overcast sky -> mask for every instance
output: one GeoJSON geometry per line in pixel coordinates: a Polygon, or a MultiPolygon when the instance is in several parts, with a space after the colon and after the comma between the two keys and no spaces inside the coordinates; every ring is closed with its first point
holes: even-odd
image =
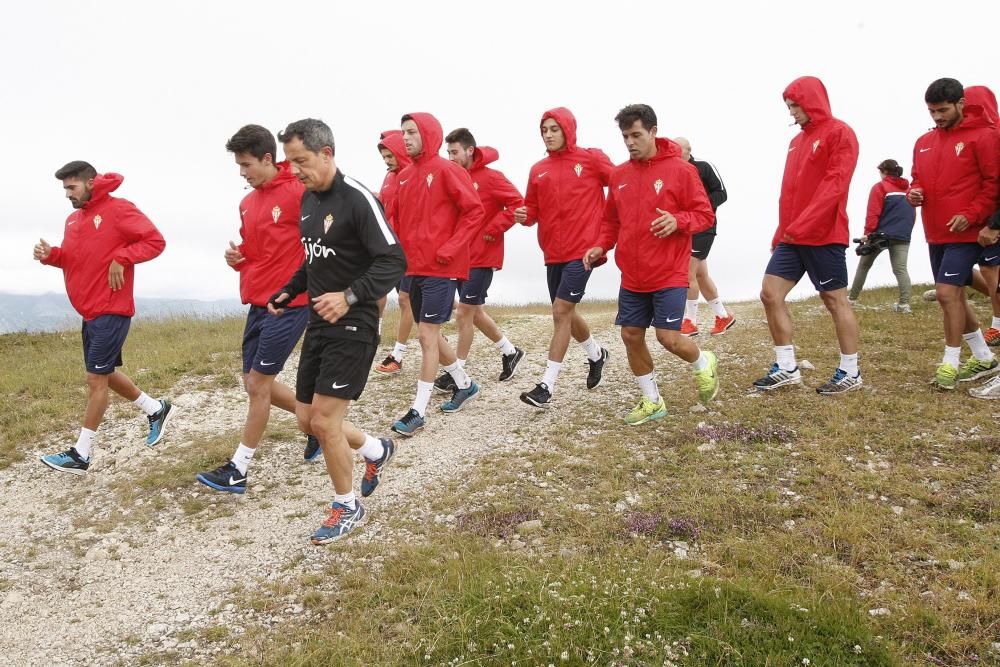
{"type": "MultiPolygon", "coordinates": [[[[40,236],[58,245],[70,207],[52,173],[69,160],[82,159],[126,177],[117,194],[133,201],[157,224],[168,242],[164,254],[137,270],[137,295],[213,299],[237,296],[237,276],[221,259],[228,240],[238,238],[237,202],[247,192],[224,142],[244,123],[259,123],[276,131],[299,117],[320,117],[334,128],[337,166],[377,192],[385,169],[375,147],[380,131],[398,126],[402,113],[429,110],[447,130],[467,125],[480,143],[500,150],[497,166],[523,191],[530,165],[545,155],[537,128],[543,110],[565,105],[577,115],[579,144],[603,148],[616,163],[628,158],[613,118],[621,105],[645,101],[658,112],[660,136],[688,136],[695,156],[715,163],[730,193],[719,213],[719,235],[708,264],[725,300],[756,298],[776,222],[779,185],[788,142],[796,132],[780,96],[795,77],[815,74],[827,84],[834,114],[852,125],[860,141],[860,157],[849,200],[852,235],[861,234],[868,190],[878,179],[876,165],[885,157],[900,160],[908,178],[913,143],[931,124],[922,98],[928,82],[945,75],[1000,90],[996,33],[1000,11],[996,3],[889,3],[615,2],[611,3],[331,2],[48,2],[5,4],[0,13],[2,116],[9,143],[1,174],[0,291],[31,293],[63,290],[61,272],[31,260],[32,246],[40,236]]],[[[546,300],[545,273],[534,229],[516,227],[507,234],[507,264],[494,280],[490,297],[509,302],[546,300]]],[[[927,282],[931,277],[919,219],[910,256],[911,277],[927,282]]],[[[610,263],[592,278],[588,295],[608,298],[617,294],[619,271],[610,263]]],[[[869,283],[893,284],[887,259],[879,259],[869,283]]],[[[813,292],[807,278],[794,294],[813,292]]],[[[848,253],[852,276],[856,256],[848,253]]]]}

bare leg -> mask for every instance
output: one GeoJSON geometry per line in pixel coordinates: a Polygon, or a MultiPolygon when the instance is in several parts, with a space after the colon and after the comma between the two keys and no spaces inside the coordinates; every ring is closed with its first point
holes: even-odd
{"type": "Polygon", "coordinates": [[[575,311],[576,304],[556,297],[552,307],[554,328],[549,350],[549,360],[561,363],[565,356],[569,346],[570,336],[581,343],[590,337],[590,330],[583,318],[575,311]]]}
{"type": "Polygon", "coordinates": [[[962,343],[962,334],[978,330],[978,320],[969,306],[964,287],[938,283],[935,286],[938,301],[942,310],[944,327],[945,340],[947,347],[960,347],[962,343]]]}
{"type": "Polygon", "coordinates": [[[659,328],[655,330],[658,342],[668,351],[676,356],[689,363],[697,361],[701,353],[700,349],[696,343],[689,337],[682,335],[679,331],[659,328]]]}
{"type": "Polygon", "coordinates": [[[624,344],[630,369],[635,376],[642,376],[651,373],[654,367],[650,352],[645,340],[646,328],[622,326],[621,331],[621,337],[624,344]]]}
{"type": "Polygon", "coordinates": [[[482,307],[463,303],[459,303],[456,312],[456,319],[458,330],[457,357],[461,359],[467,359],[473,341],[475,330],[474,320],[476,313],[476,310],[482,307]]]}
{"type": "Polygon", "coordinates": [[[708,271],[707,260],[698,260],[699,265],[697,268],[697,278],[701,293],[707,302],[718,298],[718,290],[708,271]]]}
{"type": "Polygon", "coordinates": [[[792,345],[793,325],[786,302],[787,295],[796,284],[792,281],[773,275],[765,274],[762,284],[762,289],[760,297],[765,309],[769,330],[775,346],[792,345]]]}
{"type": "Polygon", "coordinates": [[[689,285],[687,295],[687,300],[692,301],[699,299],[700,287],[698,279],[698,267],[701,262],[701,260],[692,256],[689,262],[689,285]]]}
{"type": "Polygon", "coordinates": [[[833,318],[841,354],[854,354],[858,352],[859,329],[854,312],[847,300],[847,288],[838,289],[820,293],[821,299],[833,318]]]}
{"type": "Polygon", "coordinates": [[[92,431],[96,431],[102,421],[109,402],[109,375],[87,373],[86,378],[88,389],[88,399],[83,422],[83,427],[92,431]]]}
{"type": "Polygon", "coordinates": [[[397,342],[404,344],[408,341],[414,323],[410,300],[408,292],[399,292],[399,303],[400,311],[399,324],[397,336],[397,342]]]}

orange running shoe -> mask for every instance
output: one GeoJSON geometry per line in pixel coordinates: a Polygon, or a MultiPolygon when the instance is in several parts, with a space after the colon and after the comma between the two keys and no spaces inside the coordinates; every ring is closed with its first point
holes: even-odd
{"type": "Polygon", "coordinates": [[[1000,330],[995,328],[991,327],[984,334],[984,338],[986,342],[989,346],[996,346],[1000,345],[1000,330]]]}
{"type": "Polygon", "coordinates": [[[402,369],[402,362],[396,360],[390,353],[383,362],[379,364],[375,367],[375,372],[386,375],[392,375],[400,373],[402,369]]]}
{"type": "Polygon", "coordinates": [[[728,313],[725,318],[719,317],[715,317],[715,324],[713,328],[710,332],[712,336],[720,335],[724,333],[736,323],[736,318],[732,313],[728,313]]]}
{"type": "Polygon", "coordinates": [[[693,337],[698,335],[699,331],[697,326],[693,324],[691,320],[687,318],[684,318],[681,328],[680,333],[685,336],[693,337]]]}

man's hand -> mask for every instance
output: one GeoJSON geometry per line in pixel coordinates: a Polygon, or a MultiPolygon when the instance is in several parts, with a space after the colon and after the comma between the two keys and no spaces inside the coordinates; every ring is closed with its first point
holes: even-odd
{"type": "Polygon", "coordinates": [[[650,231],[658,238],[664,238],[677,231],[677,219],[670,213],[657,208],[657,210],[661,215],[651,223],[650,231]]]}
{"type": "Polygon", "coordinates": [[[955,215],[950,220],[947,225],[951,232],[959,233],[969,228],[969,220],[964,215],[955,215]]]}
{"type": "Polygon", "coordinates": [[[861,244],[862,244],[866,243],[868,239],[868,235],[864,234],[859,237],[858,238],[861,244]]]}
{"type": "Polygon", "coordinates": [[[232,241],[228,242],[230,247],[225,250],[224,254],[225,260],[230,267],[233,267],[247,259],[242,254],[237,245],[232,241]]]}
{"type": "Polygon", "coordinates": [[[123,287],[124,283],[124,267],[116,261],[112,259],[108,272],[108,282],[112,291],[117,291],[123,287]]]}
{"type": "Polygon", "coordinates": [[[527,211],[526,206],[523,206],[513,210],[514,220],[515,224],[525,224],[527,219],[527,211]]]}
{"type": "Polygon", "coordinates": [[[348,311],[349,307],[343,292],[328,292],[312,299],[314,311],[325,320],[333,324],[348,311]]]}
{"type": "Polygon", "coordinates": [[[603,257],[605,255],[605,251],[603,248],[595,246],[588,250],[584,255],[582,259],[585,269],[589,271],[593,268],[593,264],[603,257]]]}
{"type": "Polygon", "coordinates": [[[279,305],[284,303],[288,300],[289,296],[287,292],[283,291],[272,296],[267,303],[268,312],[273,315],[279,316],[283,314],[285,309],[279,305]]]}
{"type": "Polygon", "coordinates": [[[35,244],[33,251],[34,259],[41,262],[48,259],[51,255],[52,247],[46,240],[40,239],[39,243],[35,244]]]}
{"type": "Polygon", "coordinates": [[[1000,230],[995,230],[985,226],[980,229],[977,241],[983,247],[987,247],[995,244],[1000,238],[1000,230]]]}
{"type": "Polygon", "coordinates": [[[447,265],[451,263],[451,257],[443,254],[439,250],[435,257],[435,261],[439,264],[443,265],[447,265]]]}
{"type": "Polygon", "coordinates": [[[910,204],[914,206],[921,206],[924,202],[923,188],[916,188],[911,190],[907,193],[906,197],[910,204]]]}

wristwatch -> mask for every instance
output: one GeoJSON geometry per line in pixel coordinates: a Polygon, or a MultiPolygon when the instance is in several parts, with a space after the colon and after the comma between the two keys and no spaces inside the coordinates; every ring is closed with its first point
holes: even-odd
{"type": "Polygon", "coordinates": [[[348,305],[351,306],[355,305],[359,300],[357,296],[354,293],[351,288],[346,288],[344,292],[345,299],[348,305]]]}

